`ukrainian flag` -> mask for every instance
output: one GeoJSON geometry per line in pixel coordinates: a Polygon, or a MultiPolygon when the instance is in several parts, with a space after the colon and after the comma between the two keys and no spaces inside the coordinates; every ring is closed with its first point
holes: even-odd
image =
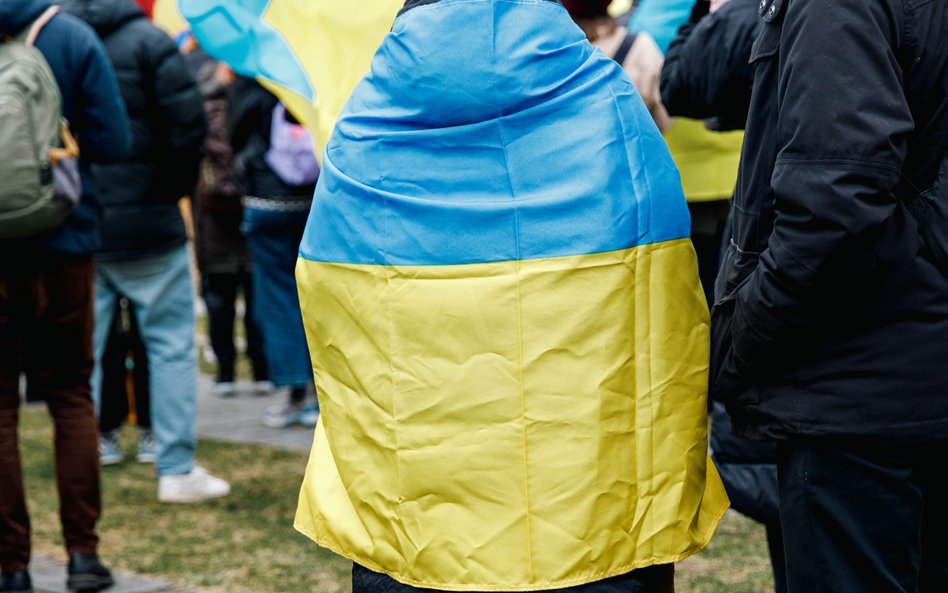
{"type": "Polygon", "coordinates": [[[181,16],[185,19],[200,44],[211,56],[228,64],[239,73],[256,78],[280,99],[311,132],[318,146],[324,146],[339,113],[352,90],[368,69],[371,57],[388,31],[403,0],[361,0],[357,2],[341,2],[333,0],[177,0],[173,7],[168,3],[174,0],[157,0],[156,17],[168,29],[174,31],[181,16]]]}
{"type": "Polygon", "coordinates": [[[560,4],[549,0],[444,0],[417,6],[400,15],[350,99],[323,154],[323,166],[297,268],[300,297],[317,379],[322,414],[300,498],[296,527],[321,545],[407,584],[443,590],[509,591],[550,589],[580,584],[689,556],[706,545],[728,502],[707,454],[708,314],[689,237],[688,213],[675,166],[649,113],[620,68],[589,45],[560,4]]]}

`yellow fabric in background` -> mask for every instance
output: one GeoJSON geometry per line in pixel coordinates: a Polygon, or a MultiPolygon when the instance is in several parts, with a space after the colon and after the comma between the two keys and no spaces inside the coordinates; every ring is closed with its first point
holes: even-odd
{"type": "Polygon", "coordinates": [[[297,94],[272,84],[266,85],[275,93],[312,133],[319,148],[325,145],[334,126],[335,121],[356,84],[368,72],[371,59],[384,37],[390,30],[396,15],[404,4],[403,0],[361,0],[357,2],[340,2],[336,0],[282,0],[271,2],[264,19],[283,35],[291,46],[316,90],[316,101],[311,105],[297,94]]]}
{"type": "MultiPolygon", "coordinates": [[[[403,0],[365,0],[351,3],[332,0],[274,0],[267,7],[263,20],[275,29],[286,41],[315,90],[315,100],[311,101],[283,86],[258,76],[258,80],[279,99],[311,133],[319,153],[330,135],[337,117],[356,84],[369,70],[371,58],[390,29],[403,0]]],[[[178,10],[176,0],[158,0],[155,7],[155,22],[173,36],[188,28],[178,10]]],[[[220,7],[227,9],[227,0],[219,0],[220,7]]],[[[189,0],[179,0],[186,4],[189,0]]]]}
{"type": "Polygon", "coordinates": [[[682,188],[688,202],[697,202],[730,199],[735,189],[742,144],[744,135],[743,131],[713,132],[707,129],[702,121],[683,118],[674,118],[673,123],[663,134],[673,158],[680,172],[682,188]]]}
{"type": "Polygon", "coordinates": [[[190,27],[187,24],[178,12],[175,0],[156,0],[153,9],[153,14],[152,19],[155,25],[164,30],[167,34],[173,38],[190,27]]]}
{"type": "Polygon", "coordinates": [[[296,527],[322,545],[368,567],[415,586],[447,590],[542,590],[590,582],[648,565],[678,561],[705,546],[729,503],[707,453],[706,399],[709,322],[690,241],[683,239],[612,252],[546,259],[465,265],[392,267],[298,261],[297,275],[307,336],[314,361],[322,414],[298,507],[296,527]]]}

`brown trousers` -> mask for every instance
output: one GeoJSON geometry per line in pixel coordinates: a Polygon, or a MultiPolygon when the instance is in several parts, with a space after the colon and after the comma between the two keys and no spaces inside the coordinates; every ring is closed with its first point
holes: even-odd
{"type": "Polygon", "coordinates": [[[5,573],[26,569],[30,556],[30,523],[26,506],[17,437],[20,373],[25,372],[31,384],[30,389],[45,397],[55,428],[55,453],[61,524],[67,551],[71,553],[94,553],[98,542],[95,526],[100,514],[100,482],[97,431],[89,381],[93,365],[92,341],[94,272],[91,257],[45,254],[24,257],[10,251],[0,254],[0,567],[5,573]]]}

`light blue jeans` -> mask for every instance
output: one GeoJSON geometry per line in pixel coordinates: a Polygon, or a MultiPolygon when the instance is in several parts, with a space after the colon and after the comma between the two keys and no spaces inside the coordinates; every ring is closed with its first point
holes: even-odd
{"type": "Polygon", "coordinates": [[[188,248],[183,245],[168,252],[132,260],[116,261],[96,261],[94,349],[96,362],[92,377],[93,398],[98,410],[101,393],[101,364],[118,295],[123,295],[132,303],[147,355],[150,375],[152,429],[156,440],[156,470],[159,476],[187,474],[193,468],[196,443],[195,431],[196,419],[197,359],[194,339],[195,325],[192,281],[188,248]]]}

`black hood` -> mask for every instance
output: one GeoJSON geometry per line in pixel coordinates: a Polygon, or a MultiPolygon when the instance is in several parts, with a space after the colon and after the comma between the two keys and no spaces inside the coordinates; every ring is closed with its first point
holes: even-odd
{"type": "Polygon", "coordinates": [[[0,0],[0,34],[15,36],[41,15],[43,11],[51,5],[48,0],[0,0]]]}
{"type": "Polygon", "coordinates": [[[131,0],[62,0],[58,2],[63,10],[81,19],[93,27],[102,39],[126,23],[137,18],[146,18],[140,8],[131,0]]]}

